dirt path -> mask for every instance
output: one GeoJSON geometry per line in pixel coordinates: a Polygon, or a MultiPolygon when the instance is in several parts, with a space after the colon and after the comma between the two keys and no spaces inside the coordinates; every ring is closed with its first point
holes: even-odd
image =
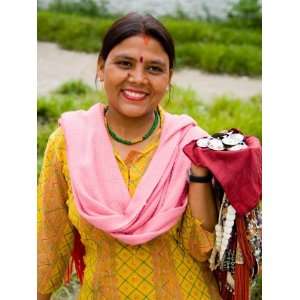
{"type": "MultiPolygon", "coordinates": [[[[59,48],[56,44],[44,42],[38,42],[38,95],[45,95],[57,87],[64,82],[71,80],[80,79],[94,87],[94,79],[96,68],[97,55],[64,50],[59,48]]],[[[190,88],[196,91],[199,96],[205,101],[209,101],[217,96],[225,95],[237,97],[246,100],[250,97],[261,93],[261,79],[256,79],[245,77],[238,77],[225,75],[209,74],[196,70],[184,69],[174,73],[172,83],[185,88],[190,88]]]]}

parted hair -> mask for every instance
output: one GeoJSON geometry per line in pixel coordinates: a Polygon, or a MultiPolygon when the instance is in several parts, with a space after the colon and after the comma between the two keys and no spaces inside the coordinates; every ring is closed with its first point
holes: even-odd
{"type": "Polygon", "coordinates": [[[167,54],[169,59],[169,63],[170,69],[173,69],[175,62],[175,51],[174,42],[171,35],[161,22],[160,22],[150,14],[142,15],[138,13],[133,12],[126,15],[115,21],[105,34],[102,43],[102,47],[99,54],[98,63],[101,58],[105,61],[110,52],[114,47],[125,39],[134,36],[141,34],[147,35],[153,38],[159,42],[167,54]]]}

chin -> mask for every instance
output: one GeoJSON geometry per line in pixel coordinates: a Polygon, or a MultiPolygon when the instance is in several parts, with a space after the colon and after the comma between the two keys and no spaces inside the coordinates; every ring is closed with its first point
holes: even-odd
{"type": "Polygon", "coordinates": [[[137,118],[145,116],[148,113],[144,110],[138,109],[130,109],[132,110],[127,110],[122,113],[128,117],[133,118],[137,118]]]}
{"type": "Polygon", "coordinates": [[[136,105],[130,105],[126,104],[128,105],[122,105],[122,107],[120,107],[119,113],[120,113],[125,116],[132,118],[136,118],[144,116],[149,112],[149,108],[144,107],[146,106],[136,105]]]}

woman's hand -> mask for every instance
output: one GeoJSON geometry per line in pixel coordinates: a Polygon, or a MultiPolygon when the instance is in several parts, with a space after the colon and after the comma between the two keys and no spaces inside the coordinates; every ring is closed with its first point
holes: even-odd
{"type": "MultiPolygon", "coordinates": [[[[202,223],[203,228],[213,233],[215,225],[217,222],[217,214],[215,202],[213,195],[211,183],[199,183],[191,182],[189,186],[189,191],[188,198],[189,204],[191,208],[192,214],[195,218],[199,219],[202,223]]],[[[205,168],[196,166],[197,165],[192,164],[191,169],[192,175],[197,176],[206,176],[209,174],[209,170],[205,168]]]]}

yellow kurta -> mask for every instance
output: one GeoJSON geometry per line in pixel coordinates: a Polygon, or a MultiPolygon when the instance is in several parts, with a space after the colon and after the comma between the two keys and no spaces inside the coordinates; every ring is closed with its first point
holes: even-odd
{"type": "MultiPolygon", "coordinates": [[[[207,265],[207,260],[212,249],[215,235],[202,228],[201,221],[193,217],[189,206],[179,222],[166,233],[144,244],[137,246],[132,246],[121,243],[104,232],[96,228],[83,219],[77,212],[72,192],[67,162],[65,141],[62,129],[58,128],[49,138],[39,181],[38,196],[38,291],[43,294],[50,293],[56,290],[62,283],[63,278],[73,245],[73,230],[75,226],[79,233],[86,252],[84,260],[86,266],[84,276],[78,299],[85,300],[150,299],[165,300],[170,299],[195,299],[200,300],[219,299],[216,283],[207,265]]],[[[156,134],[146,149],[141,152],[132,151],[124,161],[115,150],[115,156],[124,179],[132,196],[159,143],[159,135],[156,134]]]]}

